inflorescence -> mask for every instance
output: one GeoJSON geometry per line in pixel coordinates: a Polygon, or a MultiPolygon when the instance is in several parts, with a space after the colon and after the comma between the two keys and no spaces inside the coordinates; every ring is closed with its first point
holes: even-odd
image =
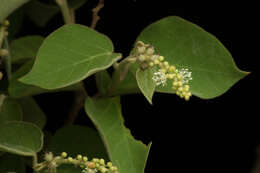
{"type": "Polygon", "coordinates": [[[78,155],[74,158],[69,156],[68,155],[66,152],[62,152],[60,156],[53,157],[53,153],[49,152],[44,155],[44,159],[45,161],[41,163],[39,163],[33,168],[37,171],[39,171],[45,168],[46,168],[52,173],[56,173],[56,169],[59,165],[64,164],[71,164],[77,167],[77,166],[83,169],[82,172],[83,173],[119,173],[118,170],[119,169],[110,162],[108,162],[106,163],[104,159],[93,158],[92,160],[88,160],[88,158],[86,156],[78,155]]]}
{"type": "Polygon", "coordinates": [[[191,73],[187,68],[177,69],[174,65],[170,65],[165,59],[164,57],[158,54],[156,54],[153,46],[148,44],[144,44],[142,41],[138,41],[136,45],[136,55],[137,59],[140,64],[141,69],[145,70],[147,68],[156,66],[158,69],[153,75],[152,79],[154,80],[157,86],[161,85],[164,86],[167,84],[167,80],[172,80],[172,88],[176,93],[177,95],[186,100],[189,100],[191,95],[192,95],[190,91],[189,81],[192,80],[191,73]]]}

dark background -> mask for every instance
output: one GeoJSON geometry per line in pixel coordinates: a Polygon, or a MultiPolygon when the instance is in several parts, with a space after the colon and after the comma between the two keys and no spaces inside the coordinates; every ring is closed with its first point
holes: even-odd
{"type": "MultiPolygon", "coordinates": [[[[209,100],[202,100],[193,96],[190,101],[186,102],[174,95],[161,94],[155,93],[152,107],[142,95],[131,95],[123,96],[121,100],[125,124],[136,138],[147,144],[153,141],[146,172],[215,172],[251,172],[255,164],[257,147],[260,141],[259,112],[257,106],[259,94],[256,79],[256,62],[259,55],[256,54],[257,46],[257,6],[248,2],[239,2],[227,4],[227,2],[216,1],[204,3],[200,2],[179,1],[111,0],[105,0],[105,6],[100,13],[101,19],[98,23],[96,29],[110,37],[114,44],[116,52],[120,52],[127,56],[136,38],[143,29],[150,24],[164,17],[175,15],[179,16],[200,26],[217,37],[232,54],[237,65],[241,69],[252,73],[237,83],[227,92],[220,97],[209,100]]],[[[54,132],[57,128],[61,127],[71,104],[72,93],[58,93],[56,94],[45,94],[35,97],[48,117],[48,123],[46,129],[54,132]]],[[[39,34],[46,36],[54,30],[62,25],[61,15],[56,15],[48,24],[46,28],[36,27],[28,18],[23,22],[27,26],[20,35],[39,34]]],[[[91,20],[91,10],[96,4],[97,0],[90,0],[77,11],[76,22],[90,26],[91,20]]],[[[92,125],[82,111],[75,123],[92,125]]],[[[87,89],[91,92],[95,93],[94,86],[89,85],[87,89]]]]}

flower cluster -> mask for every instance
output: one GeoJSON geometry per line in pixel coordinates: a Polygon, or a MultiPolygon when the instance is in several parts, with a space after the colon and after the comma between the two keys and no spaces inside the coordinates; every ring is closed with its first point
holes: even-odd
{"type": "Polygon", "coordinates": [[[167,80],[172,80],[172,88],[176,93],[177,95],[186,100],[189,100],[190,96],[192,95],[190,91],[190,87],[188,83],[191,79],[192,81],[191,72],[187,69],[182,69],[178,70],[174,65],[170,65],[165,59],[164,57],[159,55],[155,53],[154,47],[148,44],[144,44],[142,41],[138,41],[136,47],[136,55],[137,59],[140,64],[141,69],[145,69],[149,67],[157,66],[159,70],[155,72],[153,77],[152,78],[155,82],[157,86],[160,85],[164,86],[167,84],[167,80]]]}
{"type": "Polygon", "coordinates": [[[49,169],[50,172],[56,172],[56,168],[60,165],[63,164],[73,164],[74,166],[78,166],[83,169],[82,172],[83,173],[119,173],[118,170],[119,169],[110,162],[108,162],[106,163],[104,159],[93,158],[92,160],[89,160],[86,156],[78,155],[74,158],[69,156],[68,155],[66,152],[62,152],[60,156],[56,156],[55,158],[51,152],[45,154],[44,159],[45,161],[36,165],[35,170],[38,171],[43,170],[41,169],[45,168],[49,169]]]}

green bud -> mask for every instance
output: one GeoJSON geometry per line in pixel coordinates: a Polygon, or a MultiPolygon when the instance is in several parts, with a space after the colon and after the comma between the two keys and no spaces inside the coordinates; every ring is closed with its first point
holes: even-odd
{"type": "Polygon", "coordinates": [[[85,156],[83,158],[84,163],[85,162],[89,159],[85,156]]]}
{"type": "Polygon", "coordinates": [[[72,163],[73,162],[73,158],[72,157],[68,157],[67,161],[68,159],[68,162],[72,163]]]}
{"type": "Polygon", "coordinates": [[[77,155],[77,159],[80,160],[82,160],[82,155],[77,155]]]}
{"type": "Polygon", "coordinates": [[[61,157],[65,158],[66,156],[67,158],[67,153],[66,152],[62,152],[61,155],[61,157]]]}

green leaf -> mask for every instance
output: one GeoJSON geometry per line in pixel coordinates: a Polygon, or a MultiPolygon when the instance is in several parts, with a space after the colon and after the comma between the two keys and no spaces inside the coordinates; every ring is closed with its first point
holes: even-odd
{"type": "Polygon", "coordinates": [[[0,125],[0,150],[20,155],[28,156],[32,156],[34,155],[41,150],[43,141],[43,135],[40,129],[36,126],[30,123],[26,122],[8,122],[0,125]]]}
{"type": "Polygon", "coordinates": [[[0,172],[3,173],[27,173],[25,172],[25,168],[24,159],[22,157],[15,155],[7,153],[4,154],[4,155],[0,157],[0,172]]]}
{"type": "Polygon", "coordinates": [[[35,85],[47,89],[55,89],[67,86],[76,83],[97,72],[105,69],[112,65],[116,61],[121,57],[121,55],[113,52],[113,45],[111,41],[105,36],[87,27],[81,25],[75,24],[67,25],[60,28],[48,36],[39,50],[36,61],[31,71],[20,80],[25,83],[35,85]]]}
{"type": "MultiPolygon", "coordinates": [[[[51,19],[60,12],[60,8],[55,4],[55,5],[43,3],[39,1],[35,0],[32,1],[25,5],[26,13],[35,24],[41,27],[45,26],[50,19],[51,19]]],[[[77,9],[81,7],[87,0],[69,0],[68,3],[69,7],[73,9],[77,9]]]]}
{"type": "Polygon", "coordinates": [[[18,81],[18,77],[19,78],[23,76],[28,72],[31,70],[34,60],[31,60],[26,63],[12,75],[12,79],[8,87],[8,91],[10,96],[18,98],[22,97],[35,95],[43,93],[55,92],[66,91],[71,91],[78,90],[82,88],[82,83],[77,83],[67,87],[55,90],[51,90],[43,89],[39,87],[34,86],[22,83],[23,82],[18,81]]]}
{"type": "Polygon", "coordinates": [[[106,70],[102,70],[104,71],[101,71],[97,73],[96,72],[95,78],[96,76],[96,81],[97,87],[101,94],[104,95],[106,94],[109,88],[112,81],[110,76],[108,72],[106,70]]]}
{"type": "Polygon", "coordinates": [[[137,83],[141,91],[149,102],[151,104],[152,104],[152,100],[153,94],[155,90],[156,85],[154,81],[150,78],[152,76],[156,69],[154,68],[149,68],[145,70],[141,70],[140,67],[136,72],[136,77],[137,83]]]}
{"type": "Polygon", "coordinates": [[[55,155],[59,155],[63,152],[67,152],[70,156],[76,157],[77,154],[85,155],[89,158],[95,158],[93,157],[108,159],[107,154],[101,139],[96,131],[88,127],[81,126],[75,125],[69,125],[71,126],[66,126],[58,130],[53,137],[48,147],[47,146],[48,151],[52,151],[55,155]]]}
{"type": "Polygon", "coordinates": [[[1,0],[0,13],[0,23],[4,21],[3,20],[7,18],[13,11],[21,6],[25,3],[29,1],[30,0],[1,0]]]}
{"type": "Polygon", "coordinates": [[[0,104],[0,124],[10,121],[21,121],[23,116],[22,109],[18,102],[12,98],[6,97],[3,98],[3,95],[1,95],[2,99],[3,99],[0,104]]]}
{"type": "MultiPolygon", "coordinates": [[[[126,76],[124,80],[122,81],[121,82],[117,88],[111,95],[120,95],[125,94],[140,93],[140,90],[137,83],[136,76],[136,69],[134,68],[130,68],[129,71],[126,76]]],[[[134,66],[134,64],[130,65],[133,66],[134,66]]]]}
{"type": "Polygon", "coordinates": [[[12,63],[15,63],[24,62],[24,60],[37,57],[36,56],[36,54],[38,50],[44,39],[42,36],[38,36],[34,35],[36,36],[28,36],[22,37],[13,41],[12,42],[10,46],[11,51],[12,63]]]}
{"type": "Polygon", "coordinates": [[[145,145],[139,141],[135,140],[131,135],[130,131],[124,127],[124,121],[121,112],[121,106],[118,98],[93,99],[88,98],[85,105],[85,109],[88,115],[96,126],[100,133],[107,149],[110,158],[113,163],[119,168],[119,172],[124,173],[143,173],[148,155],[150,147],[145,145]]]}
{"type": "MultiPolygon", "coordinates": [[[[207,99],[217,97],[225,92],[238,81],[247,75],[249,73],[239,70],[236,66],[231,55],[225,47],[212,35],[196,25],[178,17],[167,17],[152,24],[145,28],[137,39],[154,46],[160,55],[164,56],[169,63],[176,66],[178,69],[187,68],[191,71],[193,80],[190,83],[192,95],[193,94],[201,98],[207,99]]],[[[168,82],[167,86],[157,88],[156,91],[170,93],[174,92],[171,88],[171,82],[168,82]]],[[[152,76],[148,77],[151,79],[152,76]]]]}
{"type": "Polygon", "coordinates": [[[22,108],[23,114],[23,121],[30,122],[36,125],[40,128],[41,128],[42,130],[46,123],[46,117],[44,113],[39,106],[32,97],[26,97],[18,100],[22,108]]]}

